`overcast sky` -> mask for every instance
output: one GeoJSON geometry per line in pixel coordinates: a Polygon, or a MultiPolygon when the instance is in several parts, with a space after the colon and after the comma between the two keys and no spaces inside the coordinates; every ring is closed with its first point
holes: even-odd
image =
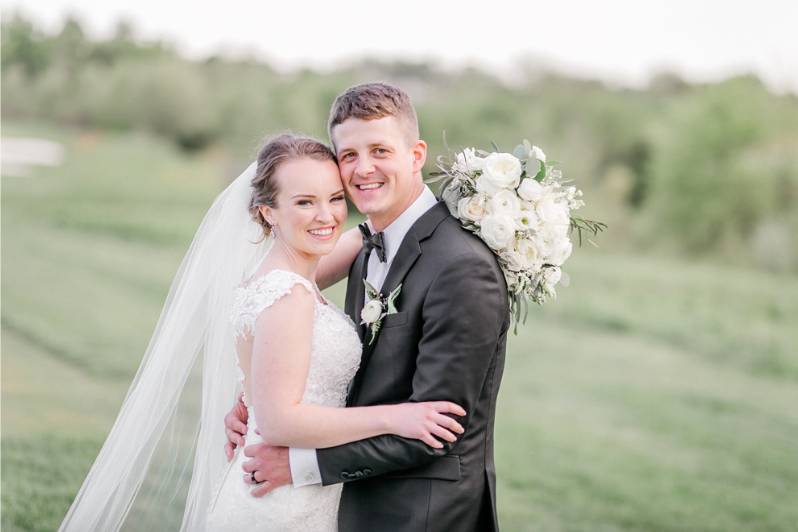
{"type": "Polygon", "coordinates": [[[307,65],[326,69],[356,57],[432,59],[443,65],[459,66],[470,63],[507,75],[520,57],[529,56],[570,74],[603,79],[615,84],[642,86],[652,72],[670,69],[692,80],[712,80],[743,72],[755,72],[775,91],[798,91],[798,1],[778,0],[739,1],[721,0],[605,0],[598,2],[568,0],[484,0],[479,2],[431,0],[316,2],[307,0],[195,2],[156,0],[30,0],[0,0],[4,17],[13,9],[20,8],[49,29],[57,29],[66,13],[75,13],[92,35],[106,36],[122,16],[133,23],[140,38],[162,38],[175,43],[186,56],[201,57],[221,51],[233,54],[252,53],[283,69],[307,65]]]}

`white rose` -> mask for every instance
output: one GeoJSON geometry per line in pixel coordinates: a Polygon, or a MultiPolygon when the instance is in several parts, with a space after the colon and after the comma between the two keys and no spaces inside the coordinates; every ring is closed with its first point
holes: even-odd
{"type": "Polygon", "coordinates": [[[540,252],[534,241],[527,239],[520,239],[516,244],[515,249],[521,259],[521,263],[524,269],[535,269],[539,266],[541,259],[540,252]]]}
{"type": "Polygon", "coordinates": [[[548,262],[557,266],[561,266],[568,258],[572,252],[572,244],[570,240],[566,238],[565,239],[561,239],[552,243],[548,260],[548,262]]]}
{"type": "Polygon", "coordinates": [[[549,223],[539,225],[537,232],[538,237],[550,243],[551,243],[568,238],[570,225],[568,224],[559,224],[549,223]]]}
{"type": "Polygon", "coordinates": [[[569,215],[569,211],[566,204],[558,201],[550,195],[541,198],[536,204],[536,210],[538,215],[543,222],[547,224],[569,224],[570,220],[569,215]]]}
{"type": "Polygon", "coordinates": [[[361,323],[369,325],[379,320],[383,313],[382,304],[379,300],[373,299],[365,304],[361,312],[361,317],[362,321],[361,323]]]}
{"type": "Polygon", "coordinates": [[[492,214],[499,214],[511,216],[514,218],[519,214],[521,207],[520,200],[514,191],[504,189],[499,191],[491,197],[488,203],[488,211],[492,214]]]}
{"type": "Polygon", "coordinates": [[[466,148],[463,152],[456,154],[456,161],[454,165],[455,170],[458,170],[465,173],[471,173],[478,170],[483,170],[485,159],[477,156],[474,148],[466,148]]]}
{"type": "Polygon", "coordinates": [[[521,271],[525,269],[525,267],[522,256],[517,252],[512,250],[510,251],[505,251],[500,254],[500,256],[506,264],[508,269],[512,271],[517,272],[521,271]]]}
{"type": "Polygon", "coordinates": [[[535,158],[544,163],[546,162],[546,156],[542,149],[537,146],[533,146],[531,152],[531,153],[535,158]]]}
{"type": "Polygon", "coordinates": [[[518,186],[522,169],[520,160],[511,154],[505,153],[492,153],[484,159],[484,166],[482,175],[477,180],[477,189],[482,192],[492,195],[503,189],[514,189],[518,186]]]}
{"type": "Polygon", "coordinates": [[[521,182],[518,188],[518,195],[525,200],[530,201],[537,201],[544,195],[544,188],[536,180],[529,178],[524,178],[521,182]]]}
{"type": "Polygon", "coordinates": [[[515,236],[515,223],[512,217],[506,215],[496,214],[491,214],[482,219],[480,230],[480,235],[485,242],[493,249],[498,251],[506,249],[511,245],[515,236]]]}
{"type": "Polygon", "coordinates": [[[460,199],[457,206],[457,216],[459,219],[463,219],[475,222],[480,222],[487,213],[487,196],[481,194],[477,194],[473,196],[460,199]]]}

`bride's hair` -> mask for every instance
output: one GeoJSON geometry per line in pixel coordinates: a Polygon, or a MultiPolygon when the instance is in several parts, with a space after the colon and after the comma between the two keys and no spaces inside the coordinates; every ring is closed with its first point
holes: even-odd
{"type": "Polygon", "coordinates": [[[252,195],[249,208],[253,220],[263,227],[264,237],[268,237],[272,229],[270,225],[260,212],[259,206],[277,207],[276,198],[278,191],[274,175],[281,164],[287,161],[304,158],[309,158],[320,161],[328,161],[336,162],[335,155],[329,147],[317,139],[307,136],[288,133],[282,133],[266,140],[264,144],[259,150],[255,175],[251,181],[252,189],[252,195]]]}

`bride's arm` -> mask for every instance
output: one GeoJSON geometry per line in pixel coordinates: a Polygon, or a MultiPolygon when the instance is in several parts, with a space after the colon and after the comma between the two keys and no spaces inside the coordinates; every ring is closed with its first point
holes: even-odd
{"type": "Polygon", "coordinates": [[[343,233],[330,254],[323,256],[320,260],[316,270],[316,282],[320,289],[324,289],[338,282],[346,277],[352,263],[362,247],[362,237],[359,230],[356,227],[343,233]]]}
{"type": "Polygon", "coordinates": [[[298,284],[291,293],[280,299],[262,313],[256,321],[250,381],[256,422],[264,441],[271,445],[310,448],[324,448],[385,434],[392,434],[421,440],[435,448],[444,447],[435,437],[451,442],[464,430],[455,420],[445,414],[466,415],[460,407],[452,403],[441,401],[347,408],[339,408],[301,403],[310,361],[312,329],[314,316],[314,296],[298,284]]]}

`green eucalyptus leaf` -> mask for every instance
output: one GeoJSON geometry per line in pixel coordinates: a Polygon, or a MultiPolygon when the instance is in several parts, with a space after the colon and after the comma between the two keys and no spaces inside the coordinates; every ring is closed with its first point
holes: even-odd
{"type": "Polygon", "coordinates": [[[541,161],[538,161],[539,165],[539,169],[537,173],[534,178],[536,181],[540,182],[545,178],[546,172],[546,168],[545,164],[541,161]]]}

